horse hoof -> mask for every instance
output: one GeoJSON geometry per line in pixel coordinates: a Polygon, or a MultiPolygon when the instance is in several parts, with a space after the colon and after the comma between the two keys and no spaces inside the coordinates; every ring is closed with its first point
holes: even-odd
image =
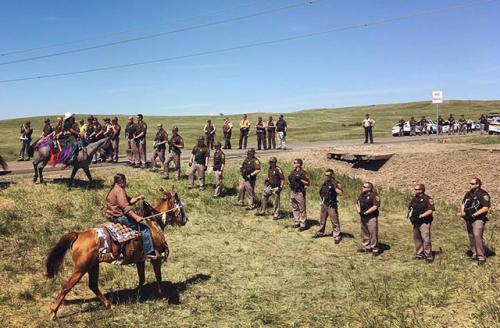
{"type": "Polygon", "coordinates": [[[111,310],[115,308],[117,306],[111,303],[110,302],[107,306],[106,304],[106,308],[107,310],[111,310]]]}
{"type": "Polygon", "coordinates": [[[51,321],[55,321],[57,318],[57,316],[55,312],[51,311],[50,315],[50,319],[51,321]]]}

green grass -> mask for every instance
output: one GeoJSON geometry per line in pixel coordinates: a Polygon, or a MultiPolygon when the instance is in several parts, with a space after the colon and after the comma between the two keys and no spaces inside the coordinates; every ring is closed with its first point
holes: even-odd
{"type": "MultiPolygon", "coordinates": [[[[380,241],[391,248],[379,257],[355,253],[359,243],[359,220],[354,212],[354,200],[360,190],[361,182],[342,176],[338,177],[347,192],[340,202],[340,218],[343,232],[354,235],[335,246],[332,238],[311,239],[317,227],[301,233],[291,228],[291,219],[272,221],[270,217],[259,218],[241,208],[233,206],[235,195],[213,200],[210,191],[186,190],[186,180],[166,182],[154,173],[115,167],[108,172],[95,172],[95,178],[105,180],[105,187],[99,190],[74,190],[68,193],[64,185],[34,185],[27,183],[14,184],[0,192],[0,197],[15,200],[14,206],[0,213],[0,312],[5,326],[44,327],[72,326],[77,327],[169,326],[180,327],[430,327],[493,327],[499,323],[499,256],[490,258],[485,267],[480,267],[464,258],[468,243],[463,221],[456,215],[457,207],[438,202],[436,219],[433,224],[433,248],[443,250],[431,266],[412,260],[414,250],[410,223],[403,217],[410,196],[391,189],[380,189],[382,208],[380,219],[380,241]],[[151,202],[158,198],[158,188],[175,186],[186,206],[190,222],[184,228],[167,228],[166,235],[172,253],[163,269],[165,286],[177,305],[156,299],[146,292],[154,290],[154,285],[147,285],[142,300],[130,297],[121,298],[117,309],[106,311],[88,289],[86,276],[68,296],[69,302],[62,305],[57,323],[48,322],[49,307],[72,269],[69,260],[61,277],[52,282],[43,277],[44,255],[63,233],[73,230],[88,229],[104,221],[102,213],[112,174],[121,169],[129,178],[129,195],[144,193],[151,202]]],[[[136,268],[105,265],[101,266],[100,284],[103,291],[124,295],[123,291],[137,286],[136,268]]],[[[308,192],[308,217],[315,221],[319,214],[318,189],[322,181],[322,171],[310,170],[312,185],[308,192]]],[[[490,248],[499,253],[498,218],[492,218],[486,227],[485,239],[490,248]]],[[[225,187],[233,191],[239,180],[236,164],[230,163],[225,174],[225,187]]],[[[287,188],[283,193],[283,209],[290,210],[289,193],[287,188]]],[[[147,283],[154,283],[152,268],[147,265],[147,283]]],[[[257,183],[257,194],[262,193],[263,181],[262,176],[257,183]]],[[[290,165],[283,165],[286,172],[290,171],[290,165]]]]}
{"type": "MultiPolygon", "coordinates": [[[[363,137],[363,131],[360,124],[366,113],[370,113],[376,121],[374,132],[375,138],[391,136],[391,127],[403,117],[408,119],[412,116],[419,118],[424,115],[429,118],[435,118],[436,111],[435,106],[428,102],[407,103],[354,107],[334,109],[313,109],[284,114],[290,128],[286,139],[290,142],[299,142],[359,138],[363,137]]],[[[180,134],[184,137],[187,147],[194,145],[197,136],[201,135],[207,119],[211,118],[219,130],[217,139],[222,140],[221,128],[223,123],[223,117],[193,116],[146,116],[145,120],[148,124],[148,138],[150,146],[156,132],[156,123],[163,123],[169,133],[172,125],[177,125],[180,130],[180,134]]],[[[500,107],[500,101],[447,101],[440,108],[440,113],[446,118],[450,112],[457,117],[462,114],[473,119],[478,119],[481,114],[498,111],[500,107]]],[[[0,146],[0,152],[6,159],[11,160],[17,158],[19,151],[19,126],[27,119],[0,120],[0,132],[2,139],[0,146]]],[[[249,117],[252,127],[249,143],[254,146],[256,142],[254,126],[258,116],[268,117],[269,113],[251,113],[249,117]]],[[[35,131],[33,137],[40,136],[44,116],[29,118],[35,131]]],[[[237,143],[239,134],[238,123],[241,115],[229,115],[235,127],[233,135],[233,143],[237,143]]],[[[119,122],[124,128],[126,121],[126,116],[118,114],[119,122]]],[[[121,137],[121,149],[123,154],[125,148],[125,139],[121,137]]],[[[87,115],[77,115],[77,120],[87,117],[87,115]]],[[[51,116],[51,122],[55,122],[55,117],[51,116]]],[[[273,116],[277,119],[278,115],[274,112],[273,116]]],[[[102,115],[97,117],[102,119],[102,115]]]]}

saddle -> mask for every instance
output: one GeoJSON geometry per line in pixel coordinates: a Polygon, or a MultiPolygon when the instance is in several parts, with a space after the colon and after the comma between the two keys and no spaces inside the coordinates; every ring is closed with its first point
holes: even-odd
{"type": "MultiPolygon", "coordinates": [[[[99,246],[98,257],[99,262],[105,262],[118,265],[124,264],[125,260],[125,251],[128,243],[134,240],[140,239],[141,233],[131,228],[118,223],[109,222],[98,226],[95,229],[97,237],[97,241],[99,246]],[[119,250],[118,255],[113,253],[113,244],[118,245],[119,250]]],[[[166,251],[161,254],[163,261],[167,260],[168,254],[168,246],[165,240],[164,241],[166,251]]],[[[141,251],[143,259],[145,258],[143,252],[141,251]]]]}
{"type": "Polygon", "coordinates": [[[124,259],[124,254],[125,244],[132,240],[139,238],[142,234],[140,232],[118,223],[107,223],[98,226],[95,229],[98,239],[99,248],[98,257],[99,262],[106,262],[119,265],[123,263],[124,259]],[[112,244],[118,244],[120,251],[117,258],[113,253],[112,244]]]}

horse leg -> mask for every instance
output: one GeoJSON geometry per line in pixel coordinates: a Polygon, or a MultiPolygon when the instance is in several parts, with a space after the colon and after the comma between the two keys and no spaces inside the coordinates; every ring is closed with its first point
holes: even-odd
{"type": "Polygon", "coordinates": [[[41,162],[37,159],[33,161],[34,173],[33,182],[36,183],[38,179],[39,175],[38,174],[38,164],[41,162]]]}
{"type": "Polygon", "coordinates": [[[90,171],[88,164],[87,166],[84,166],[83,169],[89,181],[89,188],[92,188],[94,184],[93,183],[92,177],[90,171]]]}
{"type": "Polygon", "coordinates": [[[48,159],[46,159],[42,161],[41,166],[39,163],[38,168],[38,170],[39,180],[41,184],[44,183],[43,174],[43,170],[46,165],[47,165],[48,161],[48,159]]]}
{"type": "Polygon", "coordinates": [[[98,285],[99,269],[99,263],[96,263],[95,265],[91,267],[88,273],[89,275],[89,287],[95,294],[100,300],[102,302],[106,309],[110,309],[114,308],[114,305],[103,295],[99,289],[98,285]]]}
{"type": "Polygon", "coordinates": [[[165,296],[162,289],[162,285],[161,266],[161,260],[152,260],[151,262],[153,266],[153,267],[157,282],[157,286],[158,290],[159,298],[164,298],[165,296]]]}
{"type": "Polygon", "coordinates": [[[145,262],[137,262],[136,264],[139,281],[137,288],[136,287],[138,295],[140,291],[145,282],[145,262]]]}
{"type": "Polygon", "coordinates": [[[86,272],[78,271],[74,271],[71,276],[63,287],[60,293],[55,302],[51,305],[50,309],[51,311],[50,316],[51,320],[55,320],[57,316],[57,312],[61,304],[65,297],[69,292],[81,278],[84,274],[86,272]]]}
{"type": "Polygon", "coordinates": [[[75,164],[72,169],[72,170],[69,181],[68,180],[67,187],[70,188],[72,187],[74,178],[79,168],[78,165],[75,164]]]}

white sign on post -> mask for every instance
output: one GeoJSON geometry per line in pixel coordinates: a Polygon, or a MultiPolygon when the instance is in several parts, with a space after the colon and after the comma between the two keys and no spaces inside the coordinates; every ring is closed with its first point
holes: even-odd
{"type": "Polygon", "coordinates": [[[440,104],[443,103],[443,92],[441,91],[433,91],[432,94],[432,103],[436,104],[440,104]]]}

